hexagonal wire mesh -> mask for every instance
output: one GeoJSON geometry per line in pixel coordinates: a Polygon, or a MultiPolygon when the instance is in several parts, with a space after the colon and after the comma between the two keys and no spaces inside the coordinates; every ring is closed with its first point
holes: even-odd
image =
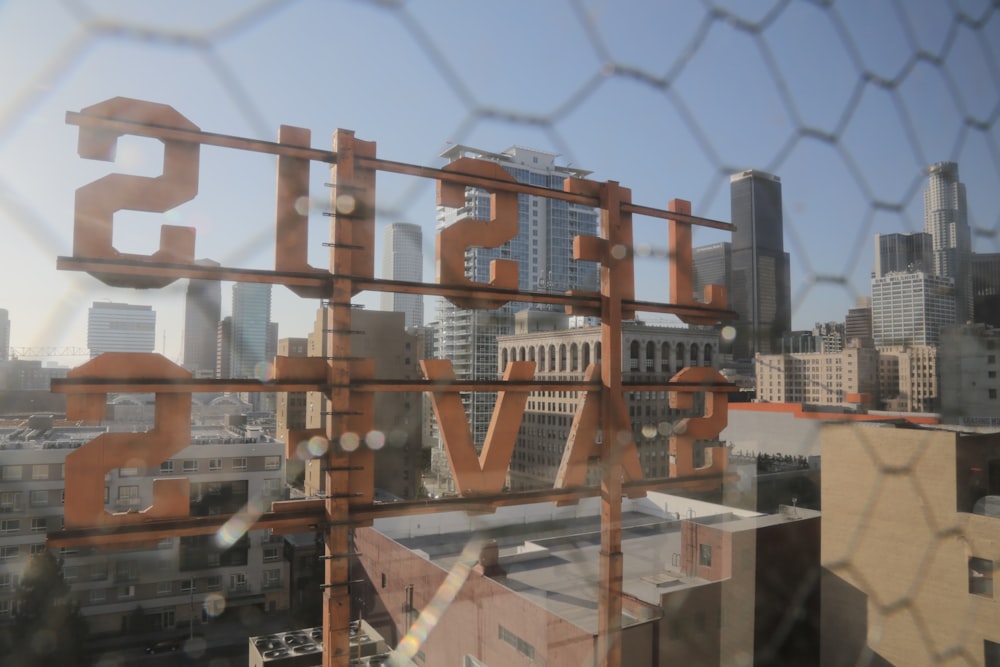
{"type": "MultiPolygon", "coordinates": [[[[107,173],[109,168],[74,156],[75,129],[63,124],[63,114],[119,94],[171,104],[205,130],[272,140],[280,122],[309,128],[318,136],[344,126],[379,144],[379,156],[419,164],[440,164],[439,153],[456,143],[496,151],[524,144],[560,155],[561,163],[593,170],[597,179],[614,179],[633,189],[635,201],[659,207],[672,197],[691,199],[695,214],[728,220],[727,177],[746,168],[762,169],[782,177],[786,236],[792,261],[794,329],[841,318],[857,297],[869,294],[873,234],[921,230],[925,167],[942,159],[960,163],[976,252],[995,252],[1000,221],[996,183],[1000,174],[1000,18],[996,1],[848,3],[823,1],[628,3],[587,0],[483,6],[477,3],[388,1],[311,3],[285,0],[156,6],[66,0],[45,3],[11,0],[0,5],[0,51],[6,100],[0,108],[0,203],[6,240],[1,250],[5,276],[2,306],[12,315],[11,345],[25,356],[41,354],[69,363],[84,342],[86,304],[104,299],[151,303],[158,311],[157,349],[175,360],[180,354],[180,287],[125,297],[82,276],[55,273],[54,257],[68,254],[74,189],[107,173]]],[[[199,196],[167,216],[198,229],[199,254],[232,266],[269,268],[272,163],[268,159],[205,149],[199,196]]],[[[424,225],[425,276],[431,276],[433,202],[430,182],[380,176],[377,225],[403,220],[424,225]]],[[[637,298],[662,299],[665,237],[661,227],[637,220],[637,251],[653,259],[638,265],[637,298]]],[[[283,335],[298,335],[310,326],[314,305],[281,292],[272,307],[283,335]]],[[[144,253],[152,242],[149,215],[123,212],[116,220],[116,246],[144,253]]],[[[115,168],[155,175],[159,165],[157,148],[125,139],[115,168]]],[[[919,500],[922,485],[903,481],[914,462],[891,464],[879,458],[877,443],[861,440],[873,467],[919,500]]],[[[928,660],[981,662],[966,646],[927,644],[928,660]]],[[[322,197],[314,193],[311,238],[325,238],[322,197]]],[[[891,613],[911,598],[872,599],[878,613],[891,613]]],[[[863,529],[850,539],[842,565],[857,570],[849,555],[861,547],[863,529]]],[[[942,540],[954,535],[953,528],[929,523],[928,530],[942,540]]],[[[326,169],[313,166],[313,192],[321,193],[326,169]]],[[[859,512],[873,508],[882,487],[876,484],[859,512]]],[[[722,239],[700,230],[696,245],[722,239]]],[[[322,266],[322,249],[316,241],[313,265],[322,266]]],[[[869,642],[877,651],[879,631],[869,630],[869,642]]],[[[913,575],[928,576],[926,562],[913,575]]]]}

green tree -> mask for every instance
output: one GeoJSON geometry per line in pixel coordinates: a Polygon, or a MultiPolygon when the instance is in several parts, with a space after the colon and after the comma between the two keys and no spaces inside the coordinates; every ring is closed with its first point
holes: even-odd
{"type": "Polygon", "coordinates": [[[70,597],[70,587],[63,574],[62,563],[48,551],[32,556],[19,583],[15,597],[16,611],[11,629],[9,661],[4,659],[4,664],[10,667],[31,667],[53,665],[73,666],[87,664],[82,649],[87,635],[86,622],[80,613],[78,604],[70,597]]]}

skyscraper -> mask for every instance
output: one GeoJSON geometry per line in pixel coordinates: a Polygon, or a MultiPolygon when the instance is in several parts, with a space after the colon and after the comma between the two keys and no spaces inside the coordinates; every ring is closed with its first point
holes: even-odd
{"type": "MultiPolygon", "coordinates": [[[[732,292],[729,288],[732,281],[732,244],[727,241],[704,246],[693,248],[692,255],[693,285],[694,295],[697,300],[703,299],[705,287],[709,285],[719,285],[726,286],[728,299],[731,302],[732,292]]],[[[732,304],[727,303],[727,308],[732,304]]]]}
{"type": "Polygon", "coordinates": [[[122,303],[94,302],[89,310],[88,319],[88,346],[92,358],[106,352],[152,352],[155,344],[155,331],[156,315],[150,305],[134,305],[122,303]]]}
{"type": "MultiPolygon", "coordinates": [[[[518,198],[518,234],[497,248],[468,248],[465,257],[466,276],[475,282],[489,283],[490,261],[497,259],[514,260],[518,262],[518,288],[522,290],[561,293],[571,289],[597,291],[599,287],[597,263],[573,260],[573,238],[578,235],[596,235],[598,228],[597,212],[592,208],[559,200],[520,194],[518,198]]],[[[513,313],[530,307],[523,303],[510,303],[496,310],[464,310],[442,299],[438,312],[437,357],[451,359],[458,379],[495,379],[497,375],[497,336],[513,334],[513,313]]],[[[520,182],[561,190],[565,177],[586,177],[589,171],[556,165],[556,155],[522,147],[512,147],[501,153],[493,153],[456,144],[442,155],[453,161],[466,156],[495,162],[520,182]]],[[[438,227],[446,227],[465,217],[487,221],[491,215],[490,194],[470,187],[466,192],[465,205],[460,209],[440,209],[438,227]]],[[[463,396],[475,443],[481,444],[486,434],[495,399],[492,395],[480,392],[463,396]]]]}
{"type": "MultiPolygon", "coordinates": [[[[386,279],[416,282],[421,282],[423,278],[422,228],[418,225],[407,223],[392,223],[385,228],[384,239],[382,277],[386,279]]],[[[385,311],[403,312],[405,317],[405,326],[407,330],[423,325],[423,295],[383,292],[381,298],[381,309],[385,311]]]]}
{"type": "Polygon", "coordinates": [[[9,359],[10,337],[11,321],[10,323],[9,312],[5,309],[0,309],[0,361],[6,361],[9,359]]]}
{"type": "Polygon", "coordinates": [[[237,378],[254,377],[257,364],[267,360],[271,306],[271,285],[259,283],[235,283],[233,287],[232,302],[232,315],[230,377],[237,378]]]}
{"type": "Polygon", "coordinates": [[[993,327],[1000,327],[1000,253],[974,253],[971,258],[972,270],[974,309],[974,322],[987,324],[993,327]]]}
{"type": "Polygon", "coordinates": [[[780,178],[757,170],[747,170],[731,176],[731,221],[736,227],[732,242],[732,279],[729,286],[731,308],[737,312],[736,333],[732,352],[736,359],[752,358],[758,352],[767,354],[779,351],[782,335],[791,329],[790,260],[783,246],[783,216],[780,178]]]}
{"type": "Polygon", "coordinates": [[[953,162],[939,162],[930,166],[928,186],[924,192],[924,231],[931,235],[933,243],[933,274],[953,278],[956,292],[956,317],[958,322],[963,323],[970,320],[973,314],[973,301],[971,259],[971,236],[967,218],[966,189],[959,179],[958,164],[953,162]]]}
{"type": "Polygon", "coordinates": [[[920,271],[934,273],[933,244],[931,235],[925,232],[921,233],[901,234],[875,234],[875,277],[881,277],[893,272],[920,271]]]}
{"type": "Polygon", "coordinates": [[[872,282],[872,323],[874,343],[877,347],[902,345],[933,346],[938,344],[940,328],[945,325],[954,323],[956,310],[953,279],[917,271],[889,273],[885,276],[874,278],[872,282]]]}
{"type": "MultiPolygon", "coordinates": [[[[200,280],[190,279],[186,293],[183,350],[183,366],[194,372],[215,372],[217,348],[217,333],[221,312],[221,282],[216,280],[200,280]]],[[[218,266],[218,263],[208,260],[199,260],[198,264],[218,266]]]]}

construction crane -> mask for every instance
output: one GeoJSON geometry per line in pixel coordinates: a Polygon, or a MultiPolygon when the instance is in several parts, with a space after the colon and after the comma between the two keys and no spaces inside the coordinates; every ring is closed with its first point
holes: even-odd
{"type": "Polygon", "coordinates": [[[9,348],[9,358],[14,359],[39,358],[62,357],[90,357],[90,352],[89,348],[83,347],[61,346],[37,346],[33,347],[13,347],[9,348]]]}

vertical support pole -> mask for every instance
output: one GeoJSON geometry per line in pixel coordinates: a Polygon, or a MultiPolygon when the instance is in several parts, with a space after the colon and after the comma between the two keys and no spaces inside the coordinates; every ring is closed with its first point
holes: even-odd
{"type": "MultiPolygon", "coordinates": [[[[626,426],[621,424],[614,397],[620,397],[622,390],[622,296],[619,266],[629,266],[628,257],[633,251],[631,234],[624,234],[624,228],[631,228],[631,214],[621,212],[621,200],[630,198],[629,191],[610,181],[601,186],[601,236],[607,240],[607,256],[601,268],[601,331],[602,353],[601,373],[602,387],[601,411],[603,423],[601,485],[601,528],[598,637],[596,664],[602,667],[621,667],[621,623],[623,564],[621,526],[622,471],[620,434],[626,426]]],[[[631,434],[626,432],[627,441],[631,441],[631,434]]]]}

